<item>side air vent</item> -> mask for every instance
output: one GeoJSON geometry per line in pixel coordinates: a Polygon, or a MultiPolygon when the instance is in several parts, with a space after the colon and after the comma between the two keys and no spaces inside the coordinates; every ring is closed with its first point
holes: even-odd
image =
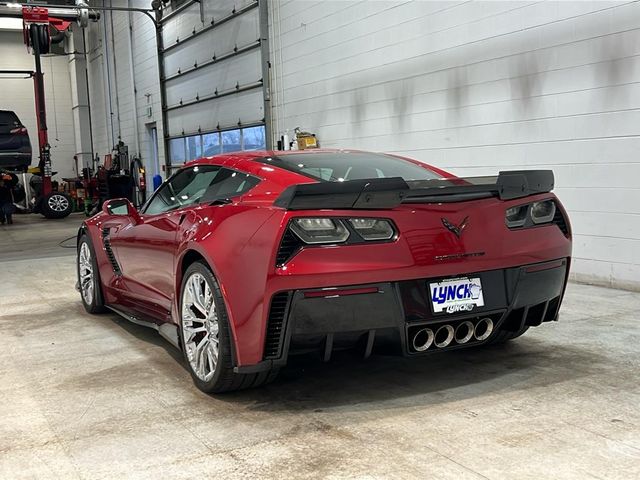
{"type": "Polygon", "coordinates": [[[302,241],[294,234],[288,229],[287,229],[281,241],[279,249],[276,258],[276,266],[280,267],[289,261],[299,250],[303,245],[302,241]]]}
{"type": "Polygon", "coordinates": [[[267,324],[265,339],[264,359],[273,359],[281,357],[285,328],[285,319],[290,297],[290,292],[281,292],[274,295],[271,302],[267,324]]]}
{"type": "Polygon", "coordinates": [[[565,236],[569,236],[569,229],[564,216],[560,209],[556,208],[555,214],[553,219],[552,222],[556,225],[558,226],[565,236]]]}
{"type": "Polygon", "coordinates": [[[113,270],[116,275],[121,275],[122,273],[119,265],[112,250],[109,237],[110,230],[109,226],[102,229],[102,240],[105,251],[108,259],[111,265],[113,270]]]}

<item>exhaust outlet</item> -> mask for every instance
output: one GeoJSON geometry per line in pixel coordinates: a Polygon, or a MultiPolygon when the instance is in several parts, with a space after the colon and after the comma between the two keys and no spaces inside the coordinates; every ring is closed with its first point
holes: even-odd
{"type": "Polygon", "coordinates": [[[454,337],[454,328],[450,325],[444,325],[437,329],[435,334],[434,341],[436,347],[441,348],[447,347],[453,341],[454,337]]]}
{"type": "Polygon", "coordinates": [[[422,352],[427,350],[432,344],[434,340],[434,334],[432,330],[428,328],[423,328],[416,333],[413,338],[412,344],[414,349],[418,352],[422,352]]]}
{"type": "Polygon", "coordinates": [[[486,340],[492,333],[494,326],[493,321],[489,318],[484,318],[479,320],[475,327],[475,331],[474,336],[476,340],[481,341],[486,340]]]}
{"type": "Polygon", "coordinates": [[[464,321],[457,326],[455,330],[455,341],[459,344],[464,344],[473,338],[475,331],[473,324],[469,321],[464,321]]]}

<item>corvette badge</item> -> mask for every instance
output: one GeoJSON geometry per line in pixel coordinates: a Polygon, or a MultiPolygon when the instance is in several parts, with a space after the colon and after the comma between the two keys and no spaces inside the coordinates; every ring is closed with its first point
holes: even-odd
{"type": "Polygon", "coordinates": [[[444,226],[449,230],[456,235],[457,238],[460,238],[463,231],[466,227],[468,225],[468,221],[469,217],[468,216],[463,219],[461,223],[457,226],[446,219],[446,218],[442,217],[441,220],[444,226]]]}

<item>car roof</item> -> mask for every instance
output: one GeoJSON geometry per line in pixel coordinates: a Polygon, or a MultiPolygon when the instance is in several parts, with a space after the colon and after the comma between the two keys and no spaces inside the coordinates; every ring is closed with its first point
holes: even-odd
{"type": "MultiPolygon", "coordinates": [[[[282,185],[288,185],[302,183],[316,182],[317,181],[301,174],[275,167],[268,166],[261,162],[255,162],[256,159],[273,156],[280,157],[295,154],[311,155],[319,153],[339,153],[343,154],[358,153],[377,153],[354,149],[309,149],[305,150],[275,151],[271,150],[242,151],[225,153],[198,159],[189,162],[184,166],[190,166],[203,164],[218,165],[243,171],[264,178],[271,180],[282,185]]],[[[441,175],[446,178],[453,175],[438,168],[417,160],[391,154],[386,154],[416,164],[441,175]]]]}
{"type": "Polygon", "coordinates": [[[242,171],[271,181],[282,186],[288,186],[294,184],[315,182],[315,180],[303,175],[278,168],[270,167],[254,160],[257,159],[272,156],[279,156],[286,153],[278,151],[255,150],[257,151],[242,151],[219,154],[214,156],[200,158],[192,161],[185,164],[185,166],[203,165],[218,165],[242,171]]]}

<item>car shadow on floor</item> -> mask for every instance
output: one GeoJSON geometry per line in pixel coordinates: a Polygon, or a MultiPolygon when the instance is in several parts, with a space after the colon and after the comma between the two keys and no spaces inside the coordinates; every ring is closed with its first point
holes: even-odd
{"type": "Polygon", "coordinates": [[[550,345],[543,341],[524,337],[508,344],[437,353],[419,358],[411,358],[376,355],[367,360],[352,358],[347,355],[336,355],[331,362],[324,364],[313,358],[293,358],[274,383],[264,388],[231,393],[220,397],[224,401],[244,403],[248,408],[263,411],[294,410],[312,410],[372,403],[382,409],[387,401],[389,408],[444,403],[508,391],[535,389],[593,374],[600,369],[605,360],[591,351],[573,346],[550,345]]]}
{"type": "MultiPolygon", "coordinates": [[[[448,352],[440,352],[417,358],[409,358],[375,354],[366,361],[351,352],[335,352],[330,363],[321,362],[318,355],[309,355],[290,357],[288,364],[272,384],[258,388],[215,395],[216,400],[242,405],[246,409],[266,412],[289,411],[320,411],[324,409],[347,406],[353,409],[363,408],[370,403],[376,403],[376,408],[437,404],[508,391],[535,389],[601,372],[606,359],[590,350],[573,345],[562,345],[526,335],[516,340],[502,345],[480,347],[448,352]]],[[[153,330],[114,317],[115,322],[129,334],[141,340],[163,348],[185,371],[185,380],[191,381],[181,352],[153,330]]],[[[158,365],[160,372],[165,367],[158,365]]]]}
{"type": "Polygon", "coordinates": [[[126,334],[153,345],[163,348],[169,356],[171,356],[188,374],[188,370],[182,353],[178,348],[171,344],[168,340],[161,336],[157,330],[130,322],[130,321],[114,313],[109,313],[114,324],[125,330],[126,334]]]}

